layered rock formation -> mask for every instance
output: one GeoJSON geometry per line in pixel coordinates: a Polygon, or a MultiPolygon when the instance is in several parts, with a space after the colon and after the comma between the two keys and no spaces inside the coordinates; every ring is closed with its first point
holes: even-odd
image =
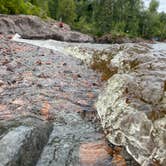
{"type": "Polygon", "coordinates": [[[155,52],[146,46],[128,44],[126,45],[117,45],[115,49],[111,49],[96,55],[95,54],[92,66],[104,73],[109,74],[110,79],[108,81],[102,94],[100,94],[96,106],[108,139],[115,145],[121,145],[125,146],[127,150],[142,166],[146,166],[150,164],[166,165],[166,126],[166,57],[166,53],[162,52],[163,53],[155,52]],[[107,68],[107,70],[98,68],[98,64],[104,64],[102,68],[107,68]]]}
{"type": "Polygon", "coordinates": [[[96,105],[97,110],[101,119],[101,122],[109,141],[115,145],[120,145],[126,147],[127,151],[134,157],[137,162],[144,166],[151,165],[166,165],[166,124],[166,52],[153,49],[145,44],[118,44],[109,46],[104,44],[105,49],[101,50],[99,46],[95,48],[82,46],[78,47],[70,46],[67,50],[71,54],[89,64],[91,68],[101,73],[101,79],[106,82],[104,86],[103,91],[99,96],[96,105]]]}
{"type": "Polygon", "coordinates": [[[17,33],[21,35],[23,38],[32,39],[52,39],[64,41],[79,42],[93,42],[93,38],[87,35],[80,33],[81,32],[71,31],[71,30],[69,26],[65,24],[63,28],[60,28],[57,21],[51,20],[45,20],[45,21],[36,16],[18,15],[0,15],[0,33],[3,34],[13,34],[17,33]]]}
{"type": "Polygon", "coordinates": [[[134,157],[137,162],[144,166],[151,165],[165,165],[166,147],[165,139],[166,137],[165,133],[166,119],[165,115],[166,113],[166,59],[166,51],[155,51],[147,45],[136,44],[108,45],[92,45],[86,44],[82,45],[73,45],[69,43],[64,45],[63,51],[71,55],[80,59],[90,65],[91,68],[101,73],[101,77],[103,81],[108,81],[105,85],[103,93],[99,97],[96,106],[106,135],[109,141],[114,144],[126,147],[127,151],[134,157]]]}
{"type": "Polygon", "coordinates": [[[0,166],[54,166],[85,165],[97,166],[95,165],[106,166],[111,165],[112,157],[109,153],[111,148],[105,140],[104,135],[98,122],[97,113],[93,106],[99,91],[99,79],[96,73],[92,70],[87,68],[80,60],[59,52],[26,44],[11,41],[0,35],[0,166]]]}

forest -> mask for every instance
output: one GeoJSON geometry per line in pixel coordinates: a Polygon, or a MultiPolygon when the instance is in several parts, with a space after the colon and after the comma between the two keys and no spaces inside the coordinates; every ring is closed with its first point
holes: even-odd
{"type": "Polygon", "coordinates": [[[166,12],[158,12],[159,1],[155,0],[151,0],[148,8],[146,8],[142,0],[0,0],[0,14],[20,14],[35,15],[39,16],[44,19],[50,17],[57,20],[61,20],[66,23],[70,25],[73,29],[81,31],[81,32],[91,34],[96,36],[100,36],[106,34],[119,35],[131,37],[140,37],[149,39],[156,38],[161,40],[166,39],[166,12]]]}

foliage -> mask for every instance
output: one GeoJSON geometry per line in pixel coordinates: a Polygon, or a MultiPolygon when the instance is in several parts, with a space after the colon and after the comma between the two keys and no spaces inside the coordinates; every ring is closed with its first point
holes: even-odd
{"type": "Polygon", "coordinates": [[[57,20],[61,20],[71,25],[75,29],[79,30],[85,33],[90,33],[94,35],[101,35],[109,33],[114,34],[123,34],[134,37],[138,36],[148,38],[152,38],[156,37],[162,39],[166,39],[166,12],[158,13],[157,10],[159,6],[158,0],[151,0],[148,10],[144,8],[143,0],[0,0],[0,13],[11,14],[24,14],[37,15],[41,17],[46,17],[48,16],[57,20]]]}
{"type": "Polygon", "coordinates": [[[67,23],[71,23],[69,24],[73,23],[76,16],[75,9],[76,11],[76,8],[74,0],[60,0],[58,3],[58,9],[57,13],[58,11],[57,17],[63,21],[67,23]]]}
{"type": "Polygon", "coordinates": [[[29,2],[30,1],[18,0],[0,0],[0,13],[9,14],[21,14],[36,15],[42,17],[46,17],[46,12],[42,10],[39,6],[36,6],[29,2]]]}
{"type": "Polygon", "coordinates": [[[152,13],[157,12],[158,6],[159,8],[159,2],[156,0],[151,0],[149,7],[149,11],[152,13]]]}

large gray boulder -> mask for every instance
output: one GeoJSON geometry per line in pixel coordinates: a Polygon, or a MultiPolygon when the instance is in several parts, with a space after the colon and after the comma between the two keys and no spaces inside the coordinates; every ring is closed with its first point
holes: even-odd
{"type": "Polygon", "coordinates": [[[0,166],[35,166],[36,163],[42,151],[45,144],[47,143],[49,135],[51,131],[51,125],[44,121],[39,119],[32,116],[28,116],[30,117],[22,117],[7,121],[5,119],[4,121],[0,121],[0,166]]]}
{"type": "Polygon", "coordinates": [[[110,142],[116,145],[120,145],[125,146],[127,150],[135,159],[139,163],[143,166],[146,166],[150,164],[157,164],[166,165],[166,91],[166,54],[153,51],[146,46],[128,44],[120,46],[116,53],[112,54],[111,48],[109,54],[107,49],[107,54],[102,53],[98,58],[98,61],[105,60],[111,71],[111,68],[116,67],[117,71],[108,81],[105,86],[103,93],[99,97],[96,105],[104,130],[105,128],[106,135],[110,142]]]}
{"type": "Polygon", "coordinates": [[[81,32],[72,31],[68,25],[64,24],[64,28],[59,28],[58,23],[57,21],[51,20],[45,20],[45,21],[40,18],[36,16],[22,15],[2,15],[1,13],[0,18],[0,33],[5,34],[13,34],[17,33],[21,35],[23,38],[32,39],[52,39],[64,41],[79,42],[93,42],[93,38],[85,34],[79,33],[81,32]]]}

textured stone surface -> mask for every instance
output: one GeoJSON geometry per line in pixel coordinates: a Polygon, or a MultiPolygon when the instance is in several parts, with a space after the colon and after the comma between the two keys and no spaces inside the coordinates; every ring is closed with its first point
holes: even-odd
{"type": "Polygon", "coordinates": [[[107,133],[107,137],[113,144],[125,146],[128,152],[142,165],[146,166],[151,163],[158,163],[165,165],[166,160],[165,155],[166,157],[166,128],[165,130],[166,122],[166,87],[165,89],[166,81],[166,52],[156,52],[146,46],[140,45],[132,45],[128,44],[123,46],[116,54],[112,56],[111,51],[105,58],[108,62],[109,68],[115,67],[119,70],[109,79],[102,94],[100,94],[96,105],[103,127],[107,133]],[[107,57],[111,56],[111,58],[107,57]]]}
{"type": "Polygon", "coordinates": [[[59,28],[58,23],[57,21],[49,20],[45,21],[36,16],[18,15],[2,15],[1,13],[0,18],[0,33],[5,34],[13,34],[17,33],[21,35],[23,38],[32,39],[52,39],[64,41],[79,42],[93,42],[93,38],[85,34],[79,33],[81,32],[71,31],[71,30],[68,25],[65,24],[64,28],[59,28]]]}
{"type": "Polygon", "coordinates": [[[12,121],[5,122],[0,122],[0,127],[1,131],[3,127],[4,130],[3,135],[1,132],[0,139],[0,166],[19,166],[17,165],[26,166],[31,166],[35,165],[36,161],[40,155],[41,152],[44,146],[48,139],[49,133],[51,129],[51,126],[44,122],[38,119],[31,117],[27,117],[25,118],[12,120],[12,121]]]}
{"type": "Polygon", "coordinates": [[[25,143],[26,138],[27,136],[28,140],[33,128],[25,127],[26,126],[21,126],[17,128],[10,132],[0,140],[0,148],[1,146],[0,155],[0,164],[1,166],[12,165],[16,165],[18,164],[18,160],[20,149],[20,145],[25,143]]]}
{"type": "MultiPolygon", "coordinates": [[[[134,69],[139,63],[139,61],[134,59],[140,56],[140,64],[144,62],[151,61],[154,55],[149,54],[149,48],[142,45],[125,44],[121,45],[92,45],[88,44],[75,46],[70,43],[64,43],[49,41],[20,41],[25,42],[31,42],[36,45],[41,46],[47,46],[50,44],[53,49],[55,47],[61,51],[64,50],[60,47],[65,47],[66,53],[69,51],[72,56],[80,58],[82,61],[78,61],[77,65],[83,66],[82,60],[83,61],[90,64],[92,68],[102,73],[103,81],[106,76],[107,79],[119,73],[120,77],[122,74],[122,79],[116,80],[113,87],[115,91],[114,93],[116,97],[116,90],[118,91],[118,86],[122,84],[119,92],[126,82],[126,84],[133,82],[134,73],[130,75],[130,70],[134,71],[134,69]],[[103,47],[105,48],[103,51],[103,47]]],[[[72,114],[71,122],[76,124],[79,126],[70,126],[69,124],[70,120],[68,120],[68,113],[66,114],[61,111],[56,114],[56,116],[61,117],[59,122],[54,124],[54,129],[50,137],[50,142],[55,142],[51,140],[58,137],[58,140],[62,140],[46,146],[38,163],[40,165],[52,165],[61,163],[64,166],[66,162],[74,165],[74,160],[76,164],[79,163],[78,153],[79,145],[80,145],[81,154],[82,154],[80,160],[83,159],[84,163],[88,162],[94,165],[99,162],[94,162],[95,155],[92,156],[92,160],[86,159],[87,154],[89,149],[86,148],[87,152],[83,153],[82,146],[84,150],[84,145],[89,145],[94,144],[92,151],[95,153],[96,148],[95,144],[98,144],[99,140],[94,139],[97,136],[87,134],[91,128],[88,128],[86,132],[84,133],[86,129],[84,125],[77,115],[72,114]],[[88,135],[84,141],[85,142],[80,142],[79,137],[83,131],[83,135],[88,135]],[[77,139],[73,142],[68,136],[68,141],[65,141],[66,139],[65,133],[70,136],[77,139]],[[69,155],[72,160],[68,161],[63,154],[69,155]],[[68,143],[65,149],[62,146],[64,142],[68,143]],[[86,139],[92,138],[95,140],[86,141],[86,139]],[[78,134],[78,128],[81,129],[79,134],[78,134]],[[75,149],[72,145],[76,145],[75,149]],[[80,126],[78,122],[82,123],[80,126]],[[61,116],[60,112],[62,112],[61,116]]],[[[66,100],[67,91],[70,90],[71,86],[65,89],[66,92],[61,95],[65,95],[64,99],[59,100],[60,95],[56,104],[60,104],[56,107],[59,110],[64,107],[66,110],[73,109],[75,104],[81,104],[86,110],[80,112],[81,117],[85,117],[90,115],[93,120],[93,110],[92,114],[88,111],[90,107],[87,107],[85,98],[83,98],[79,101],[77,103],[73,102],[72,107],[68,102],[73,98],[72,92],[70,95],[70,100],[66,100]]],[[[110,162],[101,159],[99,163],[104,165],[108,164],[116,165],[117,163],[121,166],[126,164],[133,166],[137,165],[131,158],[123,154],[115,153],[113,156],[113,160],[110,162]],[[126,162],[124,160],[123,156],[125,156],[126,162]]],[[[70,78],[70,82],[76,86],[72,89],[78,90],[79,94],[84,95],[80,89],[80,83],[85,85],[83,80],[82,71],[87,71],[86,69],[81,67],[81,73],[77,73],[77,75],[73,75],[73,83],[70,78]],[[77,88],[79,84],[79,90],[77,88]],[[75,78],[79,78],[78,80],[75,78]]],[[[67,64],[71,63],[65,55],[65,62],[62,66],[60,65],[54,72],[63,70],[63,66],[69,69],[67,64]]],[[[87,96],[93,98],[96,93],[94,93],[96,86],[97,82],[93,82],[91,88],[91,93],[87,93],[87,96]]],[[[72,76],[71,70],[65,70],[65,77],[58,77],[58,79],[63,80],[63,78],[68,79],[72,76]]],[[[53,64],[60,63],[63,58],[59,60],[56,56],[56,60],[53,64]]],[[[110,92],[105,102],[109,102],[109,97],[114,96],[110,92]]],[[[77,69],[74,62],[72,64],[72,70],[77,69]]],[[[41,60],[36,63],[42,66],[44,64],[41,60]]],[[[76,98],[73,99],[78,100],[79,96],[76,92],[76,98]]],[[[110,130],[105,129],[106,136],[110,130]]],[[[108,117],[104,123],[110,118],[111,114],[109,114],[108,117]]],[[[102,148],[98,148],[99,152],[104,150],[102,148]]],[[[135,87],[133,87],[131,92],[135,91],[135,87]]],[[[103,107],[108,105],[101,104],[102,108],[103,107]]],[[[91,78],[91,76],[89,75],[85,78],[91,78]]],[[[126,89],[124,95],[129,91],[126,89]]],[[[88,86],[87,81],[86,83],[86,89],[88,86]]],[[[88,70],[88,75],[90,74],[90,70],[88,70]]],[[[131,131],[126,128],[125,131],[131,131]]],[[[129,98],[133,98],[134,100],[134,95],[129,98]]],[[[130,154],[134,156],[134,152],[130,154]]],[[[95,78],[89,80],[90,82],[95,78]]],[[[118,145],[124,145],[119,143],[118,145]]],[[[155,85],[157,88],[159,86],[155,85]]],[[[58,93],[60,91],[55,91],[58,93]]],[[[116,118],[118,119],[118,114],[116,118]]],[[[136,138],[133,136],[134,140],[136,138]]],[[[125,128],[125,125],[122,126],[125,128]]],[[[143,143],[146,145],[146,142],[143,143]]],[[[141,104],[141,108],[143,109],[141,104]]]]}
{"type": "MultiPolygon", "coordinates": [[[[69,165],[74,166],[81,165],[81,157],[79,154],[79,150],[83,143],[97,142],[103,139],[103,134],[101,133],[96,133],[95,129],[91,124],[90,122],[86,122],[81,119],[76,113],[69,114],[64,116],[63,112],[58,115],[59,117],[54,124],[54,127],[49,139],[48,143],[45,147],[41,156],[37,164],[37,166],[52,166],[56,165],[63,166],[69,165]]],[[[98,158],[94,158],[94,163],[91,164],[94,166],[96,162],[97,163],[98,160],[102,161],[103,157],[102,156],[98,156],[98,158]]],[[[107,158],[105,158],[110,165],[111,161],[111,157],[108,152],[104,152],[107,153],[107,158]]],[[[101,151],[105,151],[105,147],[101,147],[101,151]]],[[[103,163],[101,166],[105,166],[103,163]]]]}
{"type": "Polygon", "coordinates": [[[81,165],[83,166],[87,166],[88,164],[88,166],[99,165],[109,166],[110,165],[111,157],[110,159],[109,149],[108,145],[103,141],[99,141],[97,142],[83,143],[80,147],[79,153],[81,165]]]}
{"type": "MultiPolygon", "coordinates": [[[[0,35],[0,88],[2,88],[2,92],[0,94],[0,140],[9,132],[20,126],[25,126],[28,130],[32,128],[32,133],[30,130],[30,137],[27,133],[26,130],[16,135],[16,138],[10,138],[14,141],[15,139],[22,143],[20,148],[15,147],[12,143],[15,156],[10,160],[13,165],[22,166],[37,165],[35,164],[46,166],[67,166],[71,165],[75,166],[80,165],[79,148],[84,143],[97,142],[104,139],[104,134],[98,122],[97,112],[94,107],[94,103],[98,94],[100,91],[100,83],[98,75],[94,71],[90,69],[79,60],[63,53],[22,43],[11,41],[0,35]],[[48,122],[48,129],[43,129],[42,124],[48,122]],[[50,134],[48,144],[45,138],[45,134],[50,134]],[[21,165],[14,161],[18,158],[21,163],[21,165]],[[53,130],[51,133],[52,125],[53,122],[53,130]],[[35,156],[31,157],[32,154],[36,154],[35,156]]],[[[110,159],[112,158],[108,153],[108,163],[111,163],[110,159]]],[[[6,145],[5,148],[10,150],[10,146],[6,145]]]]}

